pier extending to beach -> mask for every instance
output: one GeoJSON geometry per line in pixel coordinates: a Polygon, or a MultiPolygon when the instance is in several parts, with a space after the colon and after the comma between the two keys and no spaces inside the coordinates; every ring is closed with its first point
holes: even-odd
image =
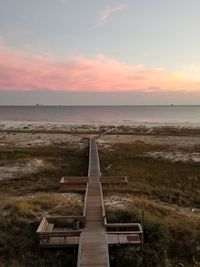
{"type": "Polygon", "coordinates": [[[47,247],[78,247],[78,254],[77,267],[110,267],[108,246],[132,246],[130,245],[141,246],[143,242],[143,230],[141,224],[137,223],[107,223],[103,197],[103,191],[111,191],[116,190],[123,191],[127,190],[128,181],[126,177],[102,177],[101,175],[99,158],[96,137],[91,137],[89,145],[89,158],[88,177],[62,177],[60,183],[60,190],[63,192],[85,192],[83,215],[80,216],[47,217],[43,218],[37,230],[40,241],[40,246],[44,248],[47,247]],[[63,225],[71,221],[73,224],[73,228],[61,227],[56,226],[56,221],[62,221],[63,225]]]}
{"type": "Polygon", "coordinates": [[[77,267],[96,266],[109,267],[109,258],[108,247],[104,225],[104,221],[102,216],[104,208],[101,183],[100,178],[101,174],[100,169],[99,159],[97,146],[95,138],[91,138],[90,141],[89,166],[88,171],[88,175],[89,179],[88,184],[88,188],[86,204],[86,226],[83,230],[81,236],[79,247],[78,258],[78,262],[77,267]]]}

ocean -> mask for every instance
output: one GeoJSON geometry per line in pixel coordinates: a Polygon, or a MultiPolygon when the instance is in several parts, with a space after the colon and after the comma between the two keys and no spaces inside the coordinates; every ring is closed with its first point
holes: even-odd
{"type": "Polygon", "coordinates": [[[100,125],[172,125],[195,126],[200,126],[200,106],[176,106],[170,105],[172,106],[0,106],[0,124],[2,125],[8,123],[30,123],[41,124],[45,123],[52,124],[77,125],[91,124],[100,125]]]}

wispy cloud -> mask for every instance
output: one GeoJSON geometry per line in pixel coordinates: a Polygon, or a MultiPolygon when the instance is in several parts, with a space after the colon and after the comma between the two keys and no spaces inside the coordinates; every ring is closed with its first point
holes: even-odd
{"type": "Polygon", "coordinates": [[[192,69],[196,78],[196,68],[192,67],[189,77],[181,71],[175,73],[161,68],[148,68],[143,65],[133,65],[114,60],[100,54],[93,58],[89,58],[84,56],[72,59],[67,59],[63,62],[57,61],[47,56],[33,55],[29,53],[21,52],[11,49],[1,37],[0,40],[0,90],[19,90],[23,91],[30,90],[46,89],[52,91],[79,92],[83,91],[98,92],[109,92],[138,91],[142,92],[157,91],[167,91],[171,92],[180,91],[200,91],[200,80],[192,80],[192,69]]]}
{"type": "Polygon", "coordinates": [[[127,6],[124,4],[122,4],[111,8],[109,7],[105,8],[101,13],[98,19],[99,26],[100,25],[107,23],[108,20],[110,16],[117,12],[123,11],[127,6]]]}

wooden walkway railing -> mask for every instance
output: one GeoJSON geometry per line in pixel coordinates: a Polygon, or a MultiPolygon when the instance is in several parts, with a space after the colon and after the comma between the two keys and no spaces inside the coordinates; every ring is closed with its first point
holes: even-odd
{"type": "Polygon", "coordinates": [[[89,159],[88,176],[90,178],[94,177],[99,179],[101,175],[100,168],[99,158],[97,145],[95,136],[90,138],[90,142],[89,159]]]}

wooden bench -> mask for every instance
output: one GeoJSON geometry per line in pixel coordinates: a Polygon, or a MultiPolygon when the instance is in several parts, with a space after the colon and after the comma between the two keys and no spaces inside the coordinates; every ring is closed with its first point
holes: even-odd
{"type": "Polygon", "coordinates": [[[48,243],[50,238],[49,234],[50,233],[53,232],[54,224],[48,223],[47,219],[44,216],[36,232],[39,235],[40,243],[43,243],[44,241],[44,240],[48,243]],[[48,233],[46,236],[45,237],[45,233],[48,233]]]}
{"type": "Polygon", "coordinates": [[[54,224],[47,223],[49,222],[47,220],[44,216],[36,232],[37,233],[41,234],[39,233],[49,232],[53,231],[54,225],[54,224]]]}

